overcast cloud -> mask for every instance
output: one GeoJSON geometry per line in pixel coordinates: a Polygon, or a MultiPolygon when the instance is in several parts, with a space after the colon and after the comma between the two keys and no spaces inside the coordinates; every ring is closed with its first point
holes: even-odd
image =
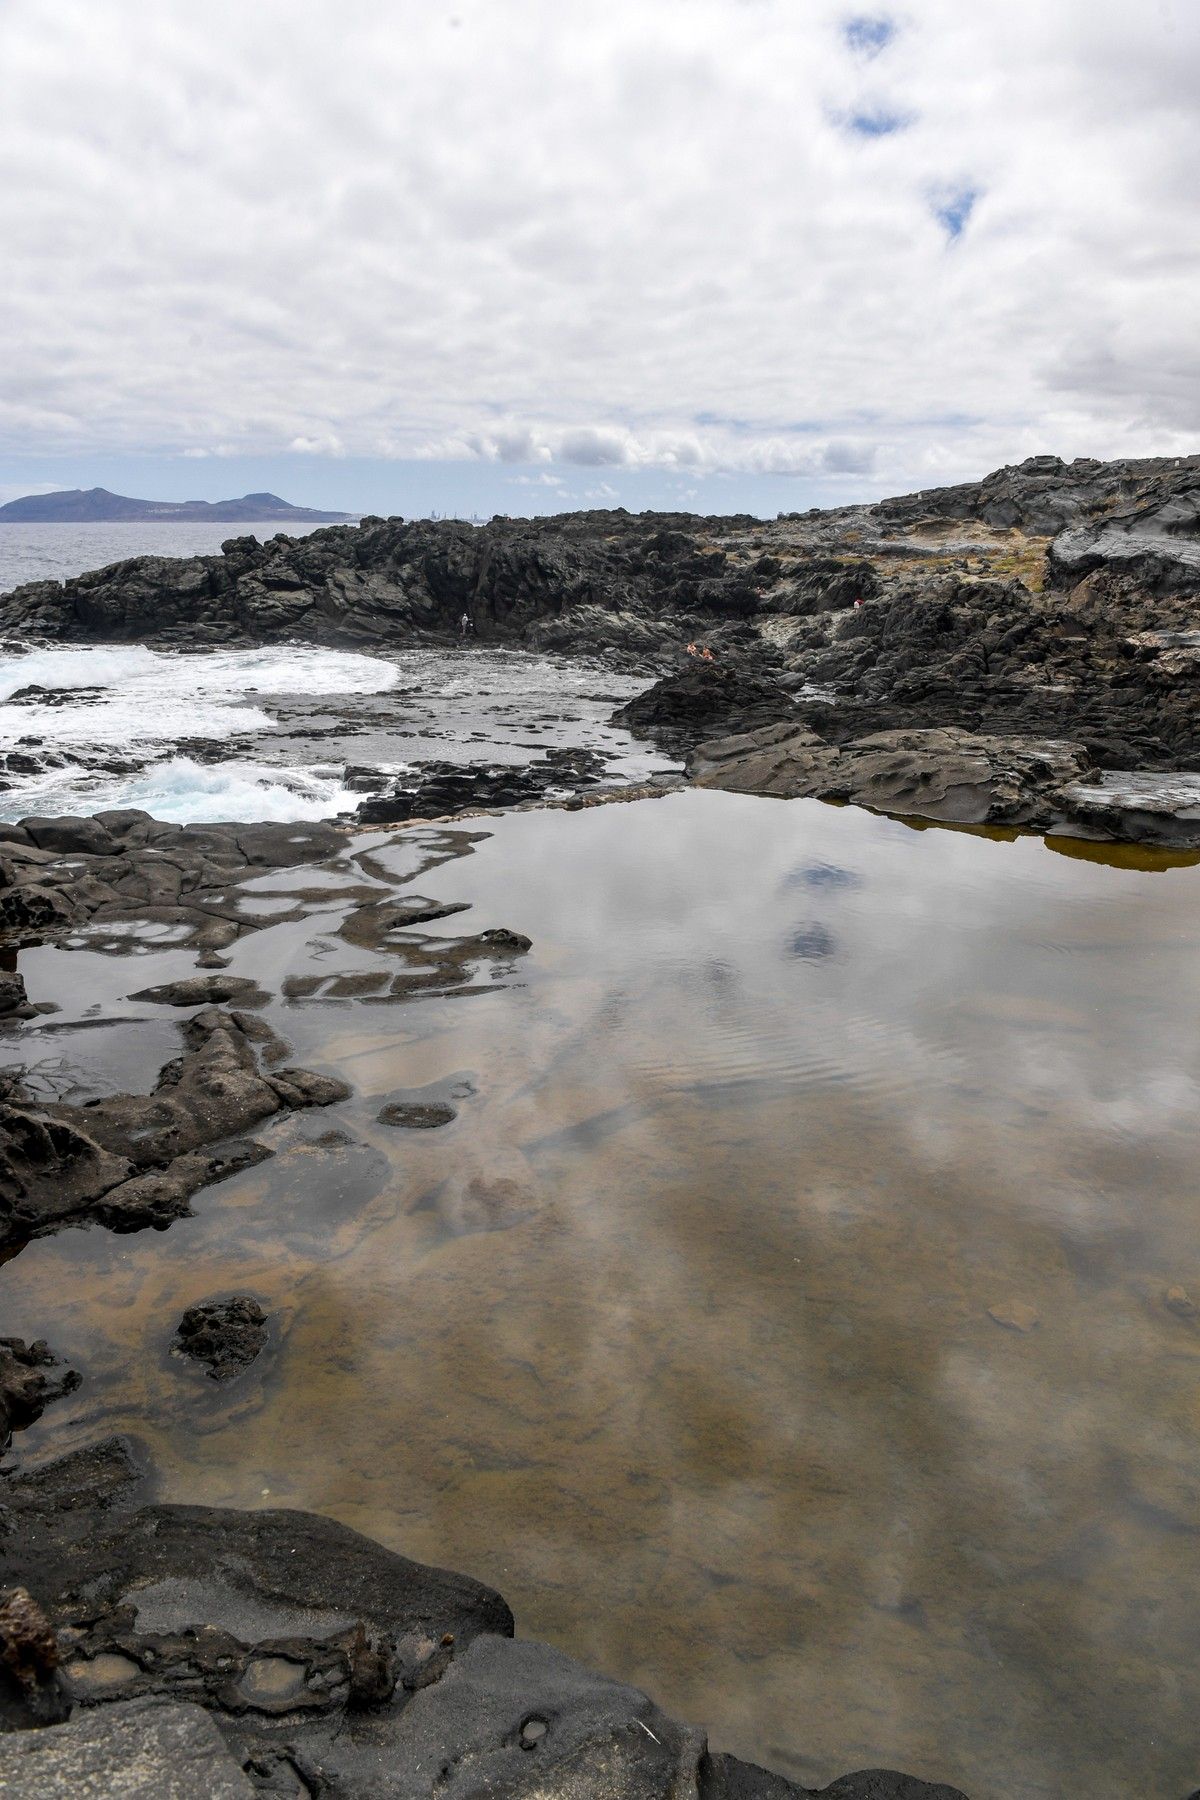
{"type": "Polygon", "coordinates": [[[6,456],[114,453],[480,460],[529,485],[643,469],[808,476],[830,491],[879,492],[965,477],[1036,450],[1105,455],[1195,450],[1200,433],[1199,5],[1189,0],[920,0],[873,8],[791,0],[140,0],[9,0],[0,10],[0,451],[6,456]]]}

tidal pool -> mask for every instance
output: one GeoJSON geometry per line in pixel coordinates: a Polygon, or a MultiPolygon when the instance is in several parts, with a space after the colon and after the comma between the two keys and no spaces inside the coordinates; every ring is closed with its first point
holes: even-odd
{"type": "MultiPolygon", "coordinates": [[[[633,804],[475,820],[449,856],[444,833],[402,832],[419,894],[472,909],[421,930],[433,937],[505,926],[533,938],[533,951],[466,993],[393,1004],[367,998],[277,1000],[266,1014],[304,1065],[340,1071],[356,1088],[346,1105],[268,1128],[277,1158],[197,1197],[195,1219],[133,1238],[81,1230],[30,1246],[0,1271],[2,1330],[47,1339],[86,1379],[17,1444],[31,1461],[119,1429],[147,1446],[169,1499],[321,1509],[415,1557],[466,1570],[503,1591],[524,1634],[545,1637],[708,1727],[713,1743],[815,1785],[851,1768],[885,1763],[960,1785],[973,1800],[1178,1799],[1200,1784],[1200,1460],[1200,1111],[1200,869],[1179,859],[909,826],[848,809],[694,792],[633,804]],[[245,1377],[223,1391],[168,1352],[184,1307],[230,1291],[256,1293],[271,1315],[271,1344],[245,1377]],[[398,1102],[454,1110],[438,1130],[393,1129],[378,1115],[398,1102]]],[[[264,979],[369,973],[388,957],[337,938],[335,892],[318,918],[271,924],[236,948],[232,969],[264,979]]],[[[93,953],[43,950],[21,960],[33,998],[66,995],[93,953]]],[[[190,967],[184,954],[155,948],[155,971],[190,967]]]]}

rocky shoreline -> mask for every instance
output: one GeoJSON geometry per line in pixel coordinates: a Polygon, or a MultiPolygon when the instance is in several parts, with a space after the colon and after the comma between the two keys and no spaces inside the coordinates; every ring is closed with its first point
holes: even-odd
{"type": "MultiPolygon", "coordinates": [[[[450,636],[465,609],[482,640],[601,658],[660,679],[613,717],[685,757],[692,782],[751,794],[822,797],[921,818],[1186,847],[1200,844],[1197,600],[1200,596],[1200,458],[1137,464],[1030,463],[972,485],[839,512],[762,522],[595,514],[471,527],[378,520],[176,563],[144,557],[69,583],[28,586],[0,600],[0,630],[59,642],[142,641],[183,648],[281,640],[365,645],[450,636]],[[687,655],[697,640],[714,648],[712,664],[687,655]]],[[[420,1566],[314,1514],[156,1505],[153,1472],[134,1444],[110,1437],[51,1463],[0,1468],[0,1792],[17,1797],[76,1791],[334,1796],[633,1795],[775,1800],[820,1792],[829,1800],[963,1800],[956,1790],[882,1770],[849,1775],[818,1791],[709,1750],[702,1731],[669,1720],[640,1691],[597,1676],[546,1645],[519,1640],[502,1596],[466,1577],[420,1566]]],[[[508,926],[453,938],[421,930],[457,912],[396,882],[365,829],[423,820],[446,836],[421,851],[432,867],[481,807],[610,799],[597,758],[568,751],[526,770],[435,765],[371,794],[345,824],[169,826],[133,810],[0,826],[0,1011],[13,1025],[51,1016],[15,969],[20,947],[52,941],[122,954],[149,931],[190,954],[197,974],[128,991],[129,1004],[180,1020],[181,1053],[164,1063],[151,1090],[66,1099],[38,1093],[13,1069],[0,1092],[0,1254],[79,1223],[117,1232],[169,1229],[200,1189],[272,1154],[249,1133],[283,1112],[335,1105],[350,1091],[330,1073],[288,1066],[289,1048],[260,1015],[270,985],[229,969],[232,953],[264,923],[303,922],[337,890],[351,908],[335,933],[347,962],[283,986],[290,1003],[336,998],[373,1005],[486,991],[511,978],[531,944],[508,926]],[[288,883],[263,911],[253,884],[276,874],[288,883]]],[[[217,1296],[180,1320],[175,1349],[235,1385],[269,1341],[270,1320],[252,1294],[217,1296]]],[[[50,1344],[0,1338],[0,1429],[8,1441],[79,1384],[50,1344]]],[[[454,1109],[440,1099],[394,1107],[399,1128],[437,1128],[454,1109]]],[[[471,1202],[491,1216],[521,1202],[497,1185],[471,1202]]]]}
{"type": "MultiPolygon", "coordinates": [[[[1192,779],[1149,783],[1150,774],[1190,776],[1200,767],[1200,632],[1200,457],[1105,463],[1038,457],[969,485],[775,521],[599,511],[483,525],[370,518],[298,539],[230,539],[221,555],[176,560],[143,556],[64,583],[33,583],[0,598],[0,632],[57,643],[136,642],[190,649],[286,642],[379,649],[456,640],[464,614],[474,642],[590,658],[627,672],[667,677],[667,686],[619,710],[616,722],[686,753],[701,739],[790,724],[798,730],[788,755],[762,756],[782,734],[704,759],[700,773],[743,791],[854,797],[881,806],[896,792],[919,814],[1185,847],[1200,845],[1200,810],[1192,779]],[[871,758],[891,748],[901,759],[876,792],[832,753],[865,743],[871,758]],[[1015,764],[1017,799],[1003,778],[963,812],[961,757],[979,767],[1015,764]],[[924,812],[924,793],[959,788],[951,807],[924,812]],[[687,646],[709,645],[716,662],[694,668],[687,646]],[[839,778],[824,782],[816,768],[836,764],[839,778]]],[[[400,794],[373,796],[378,818],[411,817],[400,794]]],[[[465,801],[432,793],[425,813],[465,801]]]]}

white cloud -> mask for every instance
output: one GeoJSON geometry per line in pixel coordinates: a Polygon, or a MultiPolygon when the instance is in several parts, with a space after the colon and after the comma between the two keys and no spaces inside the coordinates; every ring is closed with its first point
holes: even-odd
{"type": "Polygon", "coordinates": [[[313,435],[296,435],[286,447],[290,452],[305,455],[315,455],[341,457],[345,452],[341,439],[332,433],[313,435]]]}
{"type": "Polygon", "coordinates": [[[871,490],[960,477],[1039,449],[1098,454],[1194,448],[1200,433],[1200,245],[1195,229],[1194,169],[1200,164],[1200,11],[1191,0],[976,0],[905,0],[904,8],[742,0],[455,0],[454,11],[436,1],[157,0],[10,0],[0,13],[1,449],[470,458],[523,465],[797,474],[871,490]]]}

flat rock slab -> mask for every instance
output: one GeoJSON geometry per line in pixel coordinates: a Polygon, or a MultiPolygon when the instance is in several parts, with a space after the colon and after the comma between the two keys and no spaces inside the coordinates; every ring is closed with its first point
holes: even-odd
{"type": "Polygon", "coordinates": [[[1000,738],[949,728],[876,732],[838,746],[827,742],[807,727],[781,723],[703,745],[690,760],[689,771],[699,786],[786,798],[805,797],[839,800],[885,812],[913,815],[949,823],[1050,826],[1062,816],[1061,791],[1089,771],[1091,761],[1083,746],[1069,742],[1000,738]]]}
{"type": "Polygon", "coordinates": [[[209,1005],[235,1005],[240,1008],[260,1008],[271,998],[253,979],[229,975],[213,974],[186,978],[173,982],[140,990],[129,996],[132,1000],[179,1007],[195,1007],[209,1005]]]}
{"type": "Polygon", "coordinates": [[[234,1758],[211,1717],[197,1706],[143,1701],[80,1712],[65,1724],[0,1737],[0,1796],[5,1800],[174,1800],[247,1800],[257,1792],[234,1758]]]}

